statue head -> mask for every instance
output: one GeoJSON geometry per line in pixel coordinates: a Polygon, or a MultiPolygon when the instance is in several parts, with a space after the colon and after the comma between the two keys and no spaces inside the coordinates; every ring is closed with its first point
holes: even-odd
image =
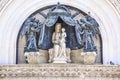
{"type": "Polygon", "coordinates": [[[56,23],[55,28],[55,32],[61,32],[61,23],[56,23]]]}
{"type": "Polygon", "coordinates": [[[62,28],[61,31],[64,32],[65,32],[65,28],[62,28]]]}
{"type": "Polygon", "coordinates": [[[30,16],[30,21],[33,22],[35,21],[35,17],[33,15],[31,18],[30,16]]]}

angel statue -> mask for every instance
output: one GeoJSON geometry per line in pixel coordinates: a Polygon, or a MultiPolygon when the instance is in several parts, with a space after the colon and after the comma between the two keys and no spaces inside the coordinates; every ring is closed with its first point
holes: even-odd
{"type": "Polygon", "coordinates": [[[26,44],[25,51],[37,51],[37,45],[36,36],[40,29],[39,28],[39,24],[40,24],[39,20],[33,17],[29,18],[26,22],[25,21],[24,28],[21,34],[23,35],[21,36],[25,36],[26,40],[26,44]]]}
{"type": "Polygon", "coordinates": [[[89,14],[85,17],[85,21],[89,24],[91,24],[94,29],[94,33],[93,33],[96,38],[96,34],[100,34],[99,27],[99,25],[95,19],[90,16],[90,12],[87,13],[89,14]]]}
{"type": "Polygon", "coordinates": [[[92,51],[96,51],[96,47],[94,41],[94,36],[96,35],[96,31],[94,27],[91,23],[86,20],[86,18],[82,19],[80,19],[80,23],[82,23],[81,26],[82,30],[81,33],[83,36],[82,37],[84,44],[84,50],[85,52],[92,51]]]}

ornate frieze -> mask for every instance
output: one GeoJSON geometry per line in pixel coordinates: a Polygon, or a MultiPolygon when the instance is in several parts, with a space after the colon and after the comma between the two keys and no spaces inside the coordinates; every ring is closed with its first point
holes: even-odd
{"type": "Polygon", "coordinates": [[[17,79],[19,77],[23,78],[28,77],[43,77],[43,76],[47,78],[48,77],[54,78],[57,77],[69,77],[76,78],[74,77],[85,78],[120,78],[120,71],[119,73],[120,69],[120,66],[111,66],[89,65],[72,64],[71,64],[43,64],[39,65],[14,65],[4,66],[0,66],[0,79],[3,78],[1,79],[5,78],[10,77],[8,78],[13,78],[15,77],[17,79]]]}

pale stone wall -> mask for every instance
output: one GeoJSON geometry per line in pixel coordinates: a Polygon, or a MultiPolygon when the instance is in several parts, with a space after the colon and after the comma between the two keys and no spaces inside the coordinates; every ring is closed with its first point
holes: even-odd
{"type": "Polygon", "coordinates": [[[93,18],[95,18],[100,25],[100,29],[102,37],[103,45],[103,63],[105,64],[109,64],[110,62],[111,61],[115,63],[116,64],[120,64],[120,47],[119,49],[120,41],[120,36],[119,32],[120,28],[120,20],[119,7],[120,9],[119,1],[115,0],[83,0],[44,0],[11,0],[7,1],[5,0],[1,0],[0,3],[4,3],[4,7],[2,6],[0,6],[0,44],[0,64],[15,64],[16,60],[16,48],[17,36],[21,26],[27,17],[37,10],[39,9],[47,6],[57,4],[55,3],[59,2],[66,5],[72,6],[81,10],[85,12],[86,13],[90,11],[93,18]]]}

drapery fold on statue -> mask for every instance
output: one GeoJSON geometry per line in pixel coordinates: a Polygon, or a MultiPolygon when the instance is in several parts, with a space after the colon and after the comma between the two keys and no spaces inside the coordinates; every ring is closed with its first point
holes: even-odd
{"type": "Polygon", "coordinates": [[[45,25],[47,27],[51,27],[55,25],[55,24],[58,20],[60,18],[68,25],[73,27],[74,25],[75,29],[75,33],[77,38],[77,41],[80,45],[81,43],[81,37],[79,33],[78,29],[80,26],[75,20],[71,18],[71,15],[66,15],[58,14],[60,15],[55,15],[51,14],[53,15],[49,15],[45,21],[45,22],[41,30],[40,35],[41,33],[39,40],[39,45],[41,45],[43,41],[44,35],[45,31],[44,33],[45,29],[45,25]]]}
{"type": "Polygon", "coordinates": [[[43,42],[44,35],[45,31],[45,24],[43,24],[41,28],[39,37],[38,46],[40,46],[43,42]]]}
{"type": "Polygon", "coordinates": [[[80,32],[81,33],[79,29],[80,27],[80,25],[76,23],[75,27],[75,31],[77,39],[77,42],[80,44],[82,44],[82,40],[81,36],[80,32]]]}
{"type": "Polygon", "coordinates": [[[50,16],[47,18],[45,23],[47,27],[50,27],[54,25],[58,20],[60,17],[67,25],[74,26],[75,26],[75,20],[72,19],[71,16],[67,16],[59,15],[61,16],[55,15],[57,16],[50,16]]]}

